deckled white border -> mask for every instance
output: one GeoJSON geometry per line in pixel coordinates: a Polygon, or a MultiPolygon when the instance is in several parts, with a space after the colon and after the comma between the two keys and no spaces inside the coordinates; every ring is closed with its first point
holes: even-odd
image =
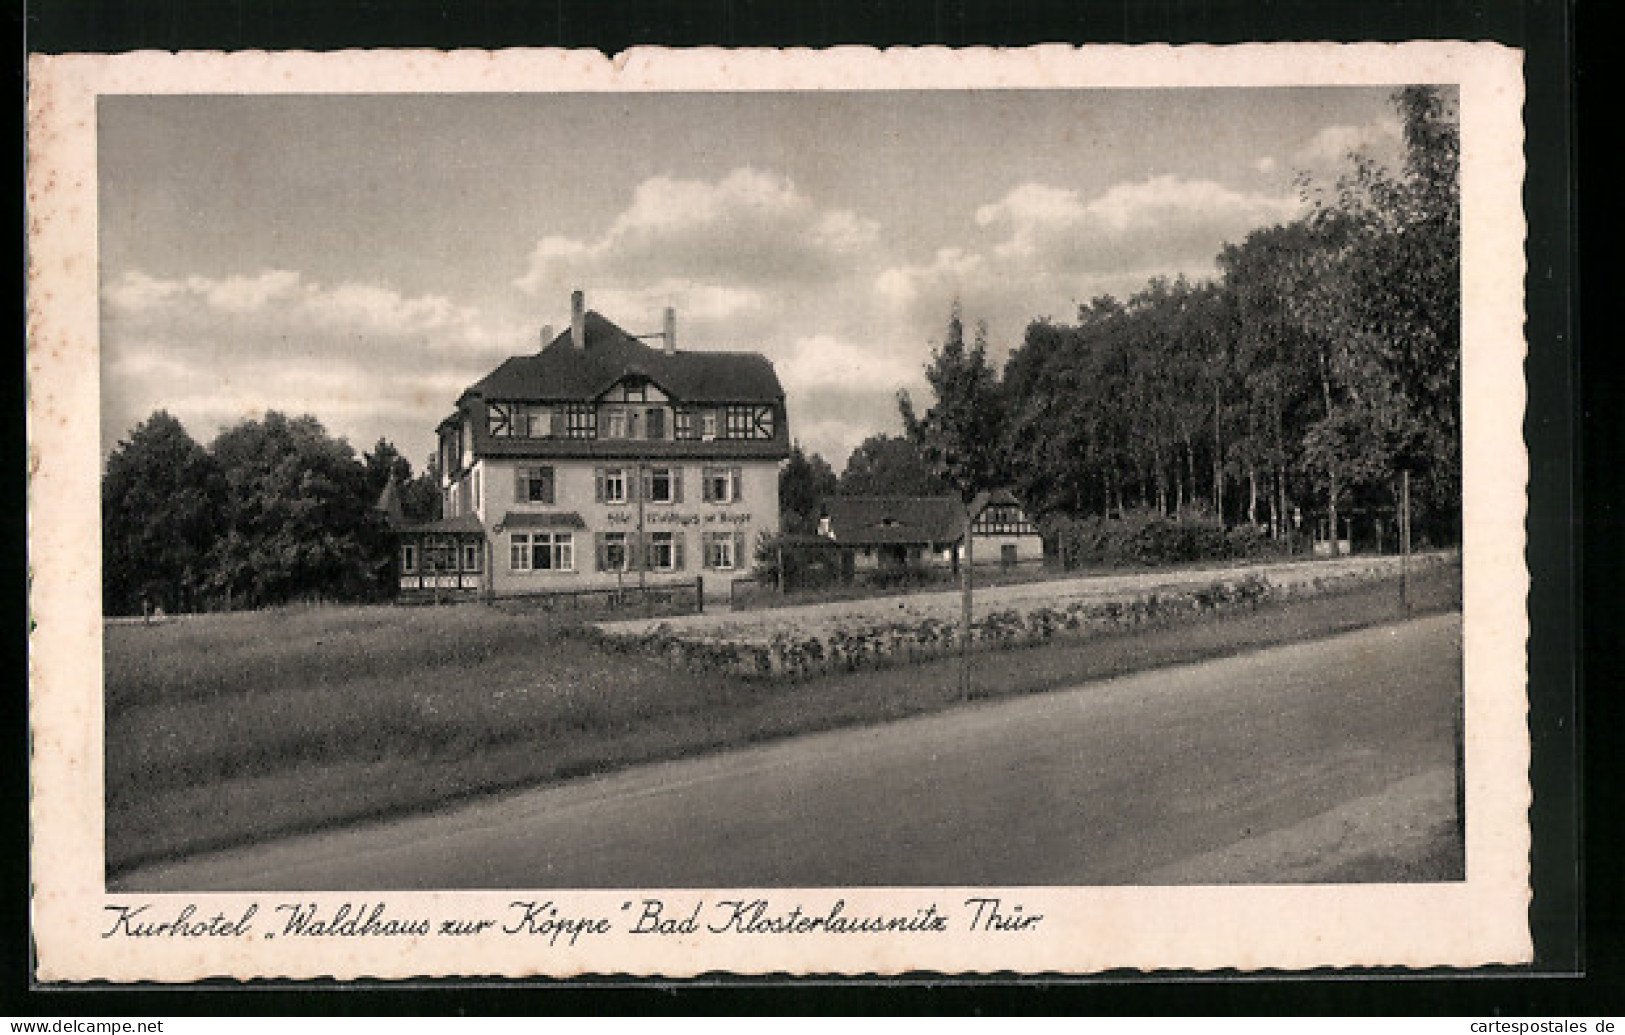
{"type": "MultiPolygon", "coordinates": [[[[1327,965],[1466,966],[1530,960],[1526,617],[1523,284],[1522,56],[1494,44],[1409,43],[1143,47],[787,51],[635,50],[613,59],[581,51],[126,54],[32,57],[29,66],[29,525],[34,631],[31,642],[33,928],[40,980],[191,981],[213,976],[354,977],[617,974],[681,976],[703,973],[1084,973],[1113,968],[1298,969],[1327,965]],[[100,619],[95,100],[102,94],[1084,88],[1458,83],[1462,116],[1465,655],[1467,698],[1468,880],[1453,885],[1395,885],[1020,889],[1020,902],[1046,916],[1042,937],[861,939],[849,937],[654,939],[616,935],[583,940],[574,950],[502,937],[346,944],[341,940],[104,940],[102,904],[165,896],[108,896],[103,892],[100,619]]],[[[989,889],[773,889],[774,901],[818,906],[844,897],[848,914],[909,913],[928,902],[955,903],[989,889]]],[[[502,914],[512,892],[304,895],[316,903],[386,899],[395,914],[502,914]]],[[[549,893],[578,911],[614,914],[628,892],[549,893]]],[[[273,896],[188,896],[208,913],[273,896]]]]}

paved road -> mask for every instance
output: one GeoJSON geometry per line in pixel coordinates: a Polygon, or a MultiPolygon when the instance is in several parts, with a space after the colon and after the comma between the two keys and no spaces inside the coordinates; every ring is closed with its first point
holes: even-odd
{"type": "Polygon", "coordinates": [[[1425,853],[1453,823],[1453,711],[1461,685],[1460,620],[1451,614],[1210,662],[850,731],[840,731],[525,792],[443,812],[204,856],[132,873],[114,891],[498,888],[1171,883],[1384,878],[1382,859],[1425,853]]]}

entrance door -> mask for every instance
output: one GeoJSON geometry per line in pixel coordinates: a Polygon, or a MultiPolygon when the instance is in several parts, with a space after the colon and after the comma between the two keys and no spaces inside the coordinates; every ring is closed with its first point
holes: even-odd
{"type": "Polygon", "coordinates": [[[1013,567],[1017,564],[1018,558],[1018,549],[1016,545],[1012,544],[1001,544],[1000,562],[1002,567],[1013,567]]]}

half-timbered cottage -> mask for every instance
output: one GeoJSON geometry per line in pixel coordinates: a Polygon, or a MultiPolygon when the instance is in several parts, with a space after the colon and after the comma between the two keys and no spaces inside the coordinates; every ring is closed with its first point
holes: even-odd
{"type": "Polygon", "coordinates": [[[402,528],[400,575],[402,591],[411,593],[438,586],[458,592],[508,596],[692,578],[698,575],[738,576],[751,572],[758,539],[778,535],[778,464],[790,454],[784,395],[772,364],[759,353],[678,350],[674,314],[669,309],[655,348],[585,307],[582,292],[575,292],[570,329],[555,337],[545,331],[539,352],[512,357],[465,390],[438,430],[443,518],[434,524],[402,528]]]}

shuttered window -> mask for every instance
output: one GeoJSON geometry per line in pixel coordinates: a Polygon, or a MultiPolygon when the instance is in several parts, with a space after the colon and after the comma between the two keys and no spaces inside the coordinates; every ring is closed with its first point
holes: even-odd
{"type": "Polygon", "coordinates": [[[669,503],[681,501],[681,472],[680,468],[660,467],[651,467],[643,472],[643,487],[644,499],[651,503],[669,503]]]}
{"type": "Polygon", "coordinates": [[[679,571],[684,567],[683,548],[683,536],[680,532],[661,531],[649,533],[644,553],[646,568],[652,571],[679,571]]]}
{"type": "Polygon", "coordinates": [[[713,570],[733,570],[744,567],[744,532],[706,532],[704,554],[704,567],[713,570]]]}
{"type": "Polygon", "coordinates": [[[738,502],[741,498],[742,482],[742,467],[707,467],[702,471],[704,502],[723,504],[738,502]]]}
{"type": "Polygon", "coordinates": [[[624,532],[599,532],[595,538],[596,570],[603,572],[626,571],[633,570],[635,555],[629,534],[624,532]]]}
{"type": "Polygon", "coordinates": [[[515,502],[551,505],[555,503],[555,484],[554,469],[550,466],[542,467],[523,467],[516,469],[515,484],[515,502]]]}
{"type": "Polygon", "coordinates": [[[623,504],[629,501],[629,488],[628,473],[625,468],[595,468],[595,502],[602,504],[623,504]]]}

